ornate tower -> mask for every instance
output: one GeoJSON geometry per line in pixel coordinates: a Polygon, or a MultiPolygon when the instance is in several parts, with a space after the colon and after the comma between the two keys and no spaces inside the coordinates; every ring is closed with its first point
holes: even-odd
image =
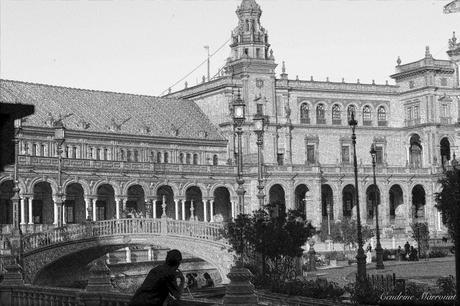
{"type": "Polygon", "coordinates": [[[449,40],[448,45],[449,43],[449,49],[447,53],[450,59],[454,64],[456,68],[455,76],[456,78],[456,87],[459,87],[459,74],[460,54],[460,42],[457,42],[457,39],[455,35],[455,32],[453,32],[453,37],[449,40]]]}

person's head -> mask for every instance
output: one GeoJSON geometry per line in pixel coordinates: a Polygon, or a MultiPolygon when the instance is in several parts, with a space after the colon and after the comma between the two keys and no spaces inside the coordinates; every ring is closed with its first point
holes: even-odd
{"type": "Polygon", "coordinates": [[[176,249],[175,249],[168,251],[166,257],[166,264],[171,267],[175,267],[177,268],[180,264],[182,260],[182,256],[180,251],[176,249]]]}
{"type": "Polygon", "coordinates": [[[203,276],[205,279],[209,279],[210,277],[210,276],[206,271],[203,275],[203,276]]]}

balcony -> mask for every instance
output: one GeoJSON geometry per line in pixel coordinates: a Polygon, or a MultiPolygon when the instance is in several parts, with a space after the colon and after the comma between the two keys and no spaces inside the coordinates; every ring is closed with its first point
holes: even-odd
{"type": "Polygon", "coordinates": [[[415,119],[406,119],[405,122],[406,126],[409,127],[413,126],[420,125],[421,121],[420,117],[415,119]]]}
{"type": "Polygon", "coordinates": [[[452,119],[449,117],[441,117],[440,120],[441,124],[451,124],[452,119]]]}
{"type": "Polygon", "coordinates": [[[363,121],[363,126],[372,126],[372,121],[370,120],[367,120],[363,121]]]}

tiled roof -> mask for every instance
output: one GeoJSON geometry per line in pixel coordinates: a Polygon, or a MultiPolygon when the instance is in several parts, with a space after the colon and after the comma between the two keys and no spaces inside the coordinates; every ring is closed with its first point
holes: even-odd
{"type": "Polygon", "coordinates": [[[29,116],[23,126],[50,127],[61,116],[67,129],[100,132],[127,135],[141,135],[159,137],[218,140],[224,140],[217,129],[193,101],[120,93],[80,89],[7,80],[0,80],[0,101],[8,103],[22,103],[35,105],[35,114],[29,116]]]}

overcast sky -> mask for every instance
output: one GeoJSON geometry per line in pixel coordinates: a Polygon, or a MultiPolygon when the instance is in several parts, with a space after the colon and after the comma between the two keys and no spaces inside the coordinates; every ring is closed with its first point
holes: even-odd
{"type": "MultiPolygon", "coordinates": [[[[158,95],[195,68],[206,59],[205,45],[209,45],[212,54],[229,39],[231,30],[237,25],[236,9],[242,0],[8,0],[1,0],[0,73],[1,78],[93,89],[153,95],[158,95]]],[[[268,30],[269,38],[278,65],[277,74],[284,59],[290,78],[310,79],[311,75],[317,80],[341,81],[343,76],[347,82],[371,83],[374,78],[377,83],[384,83],[394,71],[398,55],[404,64],[424,57],[425,46],[429,45],[434,58],[446,59],[447,42],[455,29],[460,40],[460,14],[443,14],[443,7],[449,0],[257,0],[263,11],[261,23],[268,30]]],[[[225,62],[230,53],[228,44],[211,59],[211,70],[214,74],[225,62]]],[[[206,72],[205,64],[187,79],[189,86],[196,84],[206,72]]],[[[175,89],[183,88],[184,80],[175,89]]]]}

